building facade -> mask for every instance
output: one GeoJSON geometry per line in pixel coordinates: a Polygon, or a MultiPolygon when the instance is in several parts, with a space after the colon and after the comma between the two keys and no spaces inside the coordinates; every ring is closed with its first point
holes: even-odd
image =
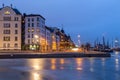
{"type": "Polygon", "coordinates": [[[59,34],[56,33],[60,30],[56,27],[51,27],[51,30],[52,34],[51,32],[52,44],[52,51],[59,51],[60,43],[60,38],[59,34]]]}
{"type": "Polygon", "coordinates": [[[45,25],[45,18],[42,16],[38,14],[30,14],[28,15],[24,14],[22,15],[16,8],[12,8],[12,5],[11,7],[7,6],[0,8],[0,41],[0,50],[19,50],[23,49],[30,50],[35,50],[43,52],[60,51],[61,51],[65,50],[69,48],[73,45],[74,45],[73,41],[71,40],[70,36],[67,36],[64,32],[64,30],[60,30],[59,28],[55,27],[49,27],[45,25]]]}
{"type": "Polygon", "coordinates": [[[46,50],[45,48],[46,52],[51,52],[52,50],[52,40],[51,35],[52,37],[51,29],[49,27],[45,26],[46,32],[45,30],[46,34],[46,50]]]}
{"type": "Polygon", "coordinates": [[[11,50],[16,49],[21,50],[21,16],[22,16],[20,12],[16,9],[8,6],[4,7],[3,5],[3,8],[0,8],[0,39],[1,37],[0,42],[0,50],[3,49],[11,50]]]}
{"type": "Polygon", "coordinates": [[[45,50],[45,45],[44,47],[45,43],[45,18],[40,15],[34,14],[29,14],[31,15],[26,15],[25,18],[25,44],[27,48],[27,49],[32,50],[38,50],[42,51],[45,50]]]}
{"type": "Polygon", "coordinates": [[[75,45],[70,36],[71,35],[67,35],[64,31],[63,29],[61,30],[60,30],[56,33],[58,34],[60,39],[59,46],[59,50],[61,51],[65,51],[70,49],[74,47],[75,47],[75,45]]]}

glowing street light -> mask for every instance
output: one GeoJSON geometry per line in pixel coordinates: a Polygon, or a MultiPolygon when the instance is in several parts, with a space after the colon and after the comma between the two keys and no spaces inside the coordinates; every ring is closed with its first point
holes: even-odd
{"type": "Polygon", "coordinates": [[[37,40],[38,36],[38,35],[34,35],[34,36],[37,40]]]}

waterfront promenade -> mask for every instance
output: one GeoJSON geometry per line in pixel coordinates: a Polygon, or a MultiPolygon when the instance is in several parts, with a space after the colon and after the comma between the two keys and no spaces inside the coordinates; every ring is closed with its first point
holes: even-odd
{"type": "Polygon", "coordinates": [[[12,59],[16,58],[14,59],[19,58],[72,58],[87,57],[109,57],[112,55],[109,53],[100,52],[96,52],[92,51],[83,53],[84,52],[55,52],[43,53],[35,51],[1,51],[0,54],[0,59],[4,59],[8,58],[12,59]]]}

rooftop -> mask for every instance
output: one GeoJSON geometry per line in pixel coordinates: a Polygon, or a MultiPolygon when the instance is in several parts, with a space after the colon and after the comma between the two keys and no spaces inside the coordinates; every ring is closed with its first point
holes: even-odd
{"type": "Polygon", "coordinates": [[[28,14],[30,15],[26,15],[26,17],[32,17],[39,16],[45,20],[45,18],[39,14],[28,14]]]}
{"type": "Polygon", "coordinates": [[[0,8],[0,10],[1,10],[8,7],[9,8],[11,8],[17,15],[21,15],[20,11],[18,9],[7,6],[6,6],[2,8],[0,8]]]}

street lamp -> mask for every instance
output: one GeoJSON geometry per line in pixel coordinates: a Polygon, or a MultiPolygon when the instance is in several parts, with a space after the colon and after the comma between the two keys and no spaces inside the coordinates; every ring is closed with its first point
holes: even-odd
{"type": "Polygon", "coordinates": [[[81,43],[80,39],[80,35],[76,36],[78,37],[78,45],[80,48],[80,43],[81,43]]]}
{"type": "Polygon", "coordinates": [[[37,40],[38,36],[38,35],[34,35],[34,36],[37,40]]]}

